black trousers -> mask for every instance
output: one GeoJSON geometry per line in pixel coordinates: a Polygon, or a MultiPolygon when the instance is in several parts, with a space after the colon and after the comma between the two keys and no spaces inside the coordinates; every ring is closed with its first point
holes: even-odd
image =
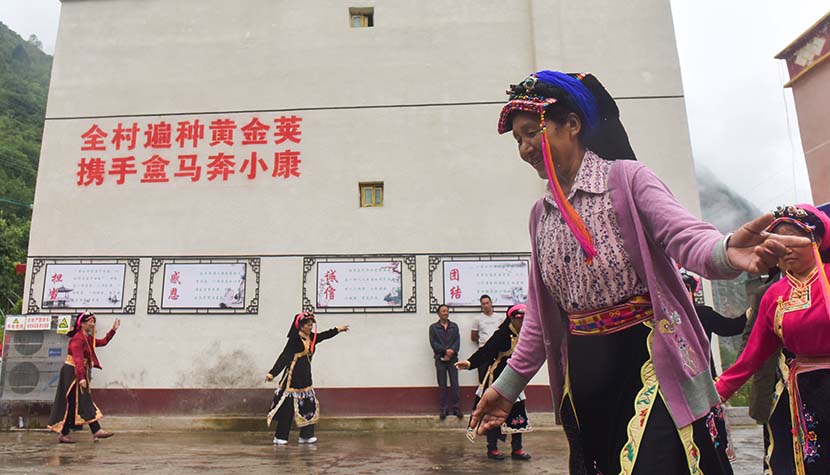
{"type": "MultiPolygon", "coordinates": [[[[277,423],[275,434],[275,437],[282,440],[288,440],[289,434],[294,421],[295,410],[294,409],[294,400],[292,396],[287,396],[278,410],[275,416],[277,423]]],[[[310,438],[314,436],[314,426],[313,424],[300,428],[300,437],[306,439],[310,438]]]]}
{"type": "MultiPolygon", "coordinates": [[[[488,451],[492,451],[497,450],[498,439],[506,440],[506,436],[501,434],[501,427],[497,427],[487,431],[486,435],[487,439],[487,447],[488,451]]],[[[522,449],[522,433],[517,433],[511,435],[511,448],[513,452],[517,451],[522,449]]]]}
{"type": "MultiPolygon", "coordinates": [[[[61,430],[61,435],[68,435],[71,429],[81,429],[75,426],[76,400],[75,391],[71,391],[67,399],[67,413],[66,420],[62,429],[61,430]]],[[[90,431],[94,434],[98,432],[101,428],[100,424],[96,421],[89,424],[90,431]]]]}
{"type": "Polygon", "coordinates": [[[449,361],[442,361],[436,358],[435,362],[439,392],[439,396],[440,408],[442,412],[448,412],[448,410],[459,410],[459,403],[460,399],[458,379],[458,371],[455,365],[457,358],[454,358],[449,361]],[[448,391],[447,382],[448,376],[450,386],[448,391]]]}

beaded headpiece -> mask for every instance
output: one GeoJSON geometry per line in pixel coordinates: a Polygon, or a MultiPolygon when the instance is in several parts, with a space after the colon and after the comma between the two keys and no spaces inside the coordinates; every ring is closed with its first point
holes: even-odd
{"type": "Polygon", "coordinates": [[[791,224],[805,231],[811,238],[814,257],[823,293],[825,306],[828,317],[830,317],[830,283],[824,268],[821,252],[830,249],[830,217],[812,205],[806,204],[797,204],[799,205],[781,206],[772,212],[776,219],[767,227],[767,231],[772,231],[780,224],[791,224]]]}
{"type": "Polygon", "coordinates": [[[546,136],[545,114],[553,104],[560,104],[580,117],[583,129],[582,138],[584,146],[606,160],[627,159],[636,159],[625,130],[619,118],[619,110],[614,100],[595,76],[589,73],[568,74],[555,71],[543,70],[535,73],[516,84],[511,84],[507,92],[509,99],[501,111],[498,124],[498,133],[503,134],[512,129],[512,114],[517,111],[531,112],[540,116],[543,161],[554,200],[570,230],[577,240],[589,265],[597,254],[592,237],[584,222],[565,197],[555,173],[552,152],[546,136]]]}
{"type": "Polygon", "coordinates": [[[767,231],[771,231],[780,224],[789,224],[795,226],[804,231],[815,241],[821,241],[817,248],[821,251],[825,251],[830,249],[830,217],[826,214],[813,206],[808,204],[799,204],[795,205],[780,206],[773,211],[774,219],[772,223],[767,227],[767,231]]]}

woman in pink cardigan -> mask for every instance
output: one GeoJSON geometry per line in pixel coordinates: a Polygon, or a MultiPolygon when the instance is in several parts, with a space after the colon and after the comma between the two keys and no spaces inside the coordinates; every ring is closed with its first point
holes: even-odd
{"type": "Polygon", "coordinates": [[[735,278],[741,270],[764,272],[785,252],[785,244],[806,246],[806,239],[773,237],[763,232],[773,216],[764,216],[726,237],[685,210],[652,171],[636,161],[614,101],[595,77],[540,70],[509,90],[510,99],[500,114],[499,133],[513,132],[522,159],[550,184],[545,195],[533,207],[529,221],[532,252],[527,311],[522,335],[507,368],[485,394],[474,412],[472,424],[480,422],[479,433],[501,424],[518,394],[546,360],[559,420],[564,426],[570,447],[570,474],[658,473],[663,474],[732,474],[724,452],[715,448],[716,435],[710,433],[712,410],[719,402],[709,370],[709,344],[674,262],[706,278],[735,278]]]}

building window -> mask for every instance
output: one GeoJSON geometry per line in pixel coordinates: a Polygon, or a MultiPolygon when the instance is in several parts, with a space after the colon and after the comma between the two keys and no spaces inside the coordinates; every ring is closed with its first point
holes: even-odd
{"type": "Polygon", "coordinates": [[[371,183],[359,183],[360,199],[360,207],[383,207],[383,190],[384,186],[383,182],[373,182],[371,183]]]}
{"type": "Polygon", "coordinates": [[[361,28],[372,27],[374,26],[373,15],[373,7],[369,7],[359,8],[353,7],[349,8],[350,24],[352,28],[361,28]]]}

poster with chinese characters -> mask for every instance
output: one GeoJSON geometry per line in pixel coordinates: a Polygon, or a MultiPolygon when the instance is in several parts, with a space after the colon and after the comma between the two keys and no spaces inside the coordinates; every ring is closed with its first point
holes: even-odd
{"type": "Polygon", "coordinates": [[[486,294],[490,296],[494,306],[503,307],[525,302],[527,298],[528,280],[528,261],[524,260],[461,261],[445,260],[443,264],[443,289],[444,303],[451,306],[472,307],[478,308],[480,295],[486,294]]]}
{"type": "Polygon", "coordinates": [[[378,307],[402,307],[403,303],[402,280],[402,261],[388,261],[386,262],[322,262],[318,264],[317,273],[317,307],[321,308],[378,307]]]}
{"type": "Polygon", "coordinates": [[[31,315],[26,317],[25,330],[50,330],[51,328],[52,317],[48,315],[31,315]]]}
{"type": "Polygon", "coordinates": [[[213,263],[199,264],[177,263],[165,263],[164,268],[164,281],[161,304],[161,308],[173,308],[242,309],[245,305],[246,279],[246,263],[213,263]]]}
{"type": "Polygon", "coordinates": [[[5,331],[21,331],[25,329],[25,325],[26,317],[19,315],[7,315],[5,322],[5,331]]]}
{"type": "Polygon", "coordinates": [[[65,264],[49,264],[45,265],[42,305],[43,310],[66,309],[121,309],[124,305],[124,295],[126,268],[126,264],[104,264],[69,263],[65,264]]]}

